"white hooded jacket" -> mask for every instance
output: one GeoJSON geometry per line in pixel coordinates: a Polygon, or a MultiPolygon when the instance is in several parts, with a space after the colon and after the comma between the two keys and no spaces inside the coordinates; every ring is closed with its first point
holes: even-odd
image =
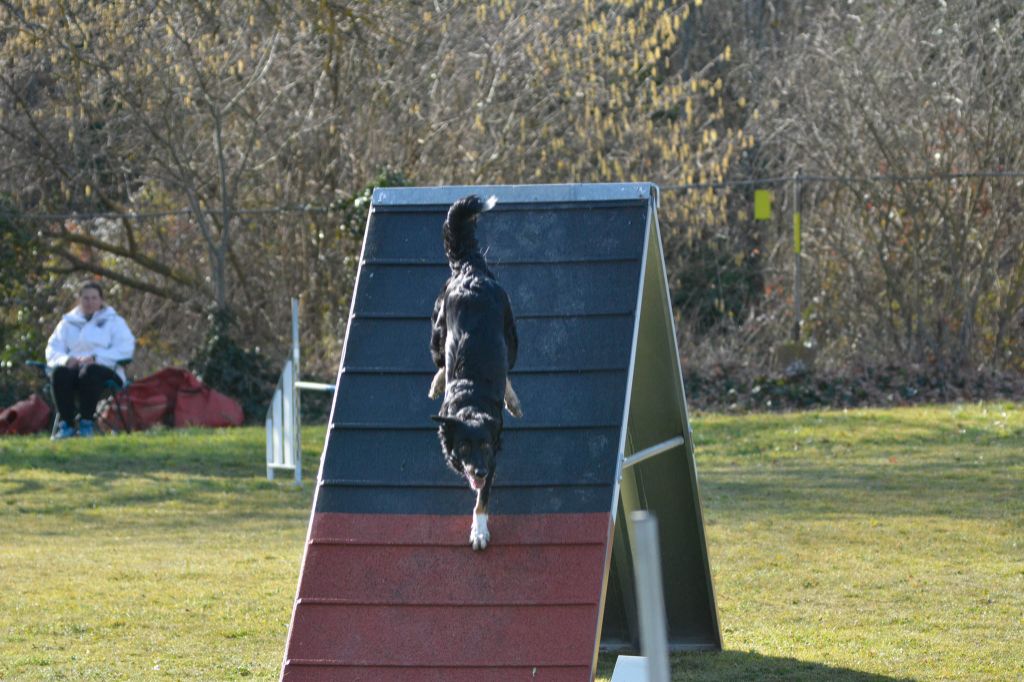
{"type": "Polygon", "coordinates": [[[94,355],[97,363],[115,371],[123,383],[127,380],[124,370],[117,362],[133,358],[135,346],[135,338],[124,320],[109,306],[103,306],[87,320],[78,307],[65,314],[49,338],[46,350],[47,365],[52,368],[66,365],[71,357],[82,358],[94,355]]]}

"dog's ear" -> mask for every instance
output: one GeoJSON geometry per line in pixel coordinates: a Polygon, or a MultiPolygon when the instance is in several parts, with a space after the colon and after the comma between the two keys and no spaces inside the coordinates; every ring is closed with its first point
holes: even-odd
{"type": "Polygon", "coordinates": [[[454,430],[458,420],[454,418],[435,415],[431,415],[432,420],[440,424],[439,435],[445,452],[452,452],[454,448],[453,440],[454,436],[454,430]]]}

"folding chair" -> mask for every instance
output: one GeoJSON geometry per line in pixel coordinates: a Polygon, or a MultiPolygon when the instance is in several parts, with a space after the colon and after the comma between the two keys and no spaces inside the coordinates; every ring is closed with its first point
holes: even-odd
{"type": "MultiPolygon", "coordinates": [[[[45,381],[40,391],[51,405],[54,412],[54,417],[51,429],[51,437],[57,433],[61,417],[55,398],[51,381],[53,369],[44,362],[27,360],[26,365],[38,369],[45,381]]],[[[106,401],[116,397],[128,388],[132,380],[126,376],[126,381],[122,386],[113,380],[106,380],[105,385],[106,393],[97,404],[97,421],[101,421],[98,416],[101,411],[100,406],[106,401]]],[[[114,404],[124,431],[130,433],[130,428],[127,420],[122,412],[121,401],[114,399],[114,404]]],[[[119,360],[116,364],[121,367],[127,367],[133,360],[129,359],[119,360]]],[[[108,430],[114,431],[114,425],[105,422],[108,430]]]]}

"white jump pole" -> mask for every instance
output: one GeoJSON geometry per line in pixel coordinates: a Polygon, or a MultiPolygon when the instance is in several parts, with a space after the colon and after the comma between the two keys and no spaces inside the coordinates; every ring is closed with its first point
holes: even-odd
{"type": "Polygon", "coordinates": [[[300,404],[300,392],[297,386],[297,382],[301,377],[299,339],[299,299],[292,297],[291,302],[291,318],[292,356],[293,376],[286,386],[292,397],[292,418],[290,423],[292,435],[291,439],[294,457],[295,481],[297,485],[301,485],[302,473],[301,437],[300,428],[301,423],[300,404]]]}
{"type": "Polygon", "coordinates": [[[291,298],[291,337],[292,343],[289,355],[285,362],[266,417],[266,452],[268,480],[274,480],[276,469],[293,470],[296,485],[302,485],[301,428],[301,414],[300,389],[334,393],[335,385],[301,380],[299,333],[299,299],[291,298]]]}
{"type": "Polygon", "coordinates": [[[668,653],[667,622],[663,590],[657,519],[647,511],[634,511],[630,515],[632,549],[642,656],[619,656],[611,680],[615,682],[670,682],[671,678],[668,653]]]}

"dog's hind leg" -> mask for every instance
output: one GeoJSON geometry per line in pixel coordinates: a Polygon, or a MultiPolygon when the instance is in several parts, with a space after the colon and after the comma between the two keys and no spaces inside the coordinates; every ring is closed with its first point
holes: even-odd
{"type": "Polygon", "coordinates": [[[511,380],[507,378],[506,382],[504,398],[505,409],[514,417],[519,418],[523,416],[523,413],[520,401],[511,384],[511,380]]]}
{"type": "Polygon", "coordinates": [[[434,376],[428,392],[428,397],[432,399],[440,398],[444,393],[446,382],[445,367],[441,367],[437,371],[434,376]]]}

